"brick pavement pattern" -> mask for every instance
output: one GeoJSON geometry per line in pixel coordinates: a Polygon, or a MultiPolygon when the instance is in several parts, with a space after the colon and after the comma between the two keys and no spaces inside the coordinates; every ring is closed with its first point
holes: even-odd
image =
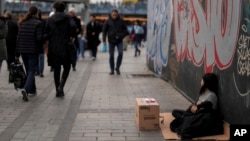
{"type": "Polygon", "coordinates": [[[139,131],[136,126],[134,109],[135,107],[135,98],[152,97],[156,99],[160,105],[160,112],[169,112],[176,108],[185,109],[191,103],[169,84],[165,81],[157,77],[152,77],[152,72],[146,67],[146,49],[142,48],[141,56],[134,58],[134,48],[129,47],[124,53],[123,63],[120,69],[122,75],[109,75],[108,53],[102,53],[100,47],[96,61],[93,62],[86,51],[84,59],[80,59],[77,64],[77,71],[71,71],[65,86],[65,98],[56,98],[53,77],[53,72],[49,72],[49,67],[45,64],[44,78],[36,77],[38,95],[34,97],[29,97],[30,102],[23,102],[21,92],[15,90],[13,84],[8,84],[8,72],[4,61],[0,76],[0,141],[159,141],[164,140],[161,131],[139,131]],[[151,76],[149,77],[141,77],[143,76],[151,76]]]}

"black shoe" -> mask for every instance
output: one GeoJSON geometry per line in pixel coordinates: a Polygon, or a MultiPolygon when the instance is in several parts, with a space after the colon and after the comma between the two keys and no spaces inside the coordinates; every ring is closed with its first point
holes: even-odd
{"type": "Polygon", "coordinates": [[[108,74],[113,75],[114,75],[114,71],[112,71],[108,74]]]}
{"type": "Polygon", "coordinates": [[[60,87],[59,86],[56,94],[56,97],[64,97],[64,93],[63,88],[60,87]]]}
{"type": "Polygon", "coordinates": [[[41,72],[39,76],[41,77],[45,77],[44,76],[41,72]]]}
{"type": "Polygon", "coordinates": [[[121,70],[117,69],[116,70],[117,75],[120,75],[120,71],[121,70]]]}
{"type": "Polygon", "coordinates": [[[141,52],[139,49],[138,54],[140,57],[141,52]]]}
{"type": "Polygon", "coordinates": [[[53,66],[52,68],[51,66],[50,72],[53,72],[54,70],[53,66]]]}
{"type": "Polygon", "coordinates": [[[22,99],[27,102],[28,100],[28,95],[26,91],[26,90],[23,89],[21,92],[23,96],[23,98],[22,99]]]}
{"type": "Polygon", "coordinates": [[[73,71],[76,71],[76,68],[73,68],[73,71]]]}

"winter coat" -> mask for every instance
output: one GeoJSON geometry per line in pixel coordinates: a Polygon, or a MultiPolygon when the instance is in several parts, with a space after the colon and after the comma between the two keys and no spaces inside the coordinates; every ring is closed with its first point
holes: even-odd
{"type": "Polygon", "coordinates": [[[7,55],[6,42],[5,38],[6,38],[8,31],[7,22],[3,21],[5,20],[0,19],[0,60],[7,60],[7,55]]]}
{"type": "Polygon", "coordinates": [[[128,35],[128,32],[127,27],[125,23],[119,16],[115,19],[113,19],[112,20],[111,15],[108,20],[104,23],[103,30],[103,41],[106,41],[106,37],[108,34],[108,39],[109,43],[113,43],[114,44],[122,42],[123,38],[127,35],[128,35]]]}
{"type": "Polygon", "coordinates": [[[43,25],[41,21],[36,17],[31,17],[31,18],[26,20],[26,21],[21,22],[20,25],[17,40],[17,53],[22,53],[39,54],[41,51],[41,45],[43,41],[43,25]]]}
{"type": "Polygon", "coordinates": [[[99,35],[101,31],[101,27],[99,23],[98,22],[94,22],[94,23],[93,27],[91,22],[90,21],[87,25],[87,36],[88,44],[89,48],[91,48],[95,46],[98,46],[100,42],[99,37],[99,35]],[[94,33],[96,34],[92,35],[93,31],[94,33]]]}
{"type": "Polygon", "coordinates": [[[72,17],[72,18],[76,26],[76,31],[74,36],[75,40],[75,42],[74,43],[76,48],[79,49],[79,45],[78,36],[81,32],[82,33],[83,30],[81,24],[81,20],[75,16],[72,17]]]}
{"type": "Polygon", "coordinates": [[[71,38],[72,38],[75,36],[76,32],[76,26],[72,18],[68,15],[62,12],[56,12],[53,16],[49,18],[45,28],[45,35],[49,42],[48,53],[48,64],[51,66],[57,65],[61,65],[68,62],[69,63],[70,63],[69,44],[71,42],[71,38]]]}
{"type": "Polygon", "coordinates": [[[8,57],[12,57],[11,58],[15,57],[16,45],[17,42],[18,28],[17,22],[12,19],[8,19],[10,20],[7,20],[8,28],[8,34],[6,38],[6,43],[8,55],[8,57]]]}

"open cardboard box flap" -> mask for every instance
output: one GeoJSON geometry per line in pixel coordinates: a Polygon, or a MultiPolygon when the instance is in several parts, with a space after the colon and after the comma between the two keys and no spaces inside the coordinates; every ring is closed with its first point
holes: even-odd
{"type": "MultiPolygon", "coordinates": [[[[161,122],[164,118],[164,122],[160,124],[160,126],[163,136],[165,140],[177,140],[181,139],[177,136],[177,134],[171,131],[169,126],[171,121],[174,119],[174,118],[171,113],[161,113],[160,116],[161,117],[160,120],[161,122]]],[[[224,134],[220,135],[209,136],[194,138],[193,140],[223,140],[223,141],[231,139],[230,138],[230,133],[229,124],[225,122],[224,123],[224,134]]]]}

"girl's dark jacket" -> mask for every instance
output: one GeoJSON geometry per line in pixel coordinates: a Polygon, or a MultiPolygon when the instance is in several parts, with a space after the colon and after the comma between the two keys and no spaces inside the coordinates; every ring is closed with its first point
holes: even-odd
{"type": "Polygon", "coordinates": [[[31,17],[31,18],[27,20],[20,23],[20,25],[17,40],[17,56],[19,56],[19,53],[23,53],[38,54],[41,52],[42,48],[41,43],[42,45],[43,39],[43,23],[36,17],[31,17]]]}
{"type": "Polygon", "coordinates": [[[76,26],[72,18],[68,15],[63,12],[57,12],[50,18],[49,18],[45,28],[45,37],[48,41],[49,42],[48,53],[48,64],[51,66],[57,65],[61,65],[66,63],[70,63],[69,44],[69,43],[74,36],[76,32],[76,26]]]}

